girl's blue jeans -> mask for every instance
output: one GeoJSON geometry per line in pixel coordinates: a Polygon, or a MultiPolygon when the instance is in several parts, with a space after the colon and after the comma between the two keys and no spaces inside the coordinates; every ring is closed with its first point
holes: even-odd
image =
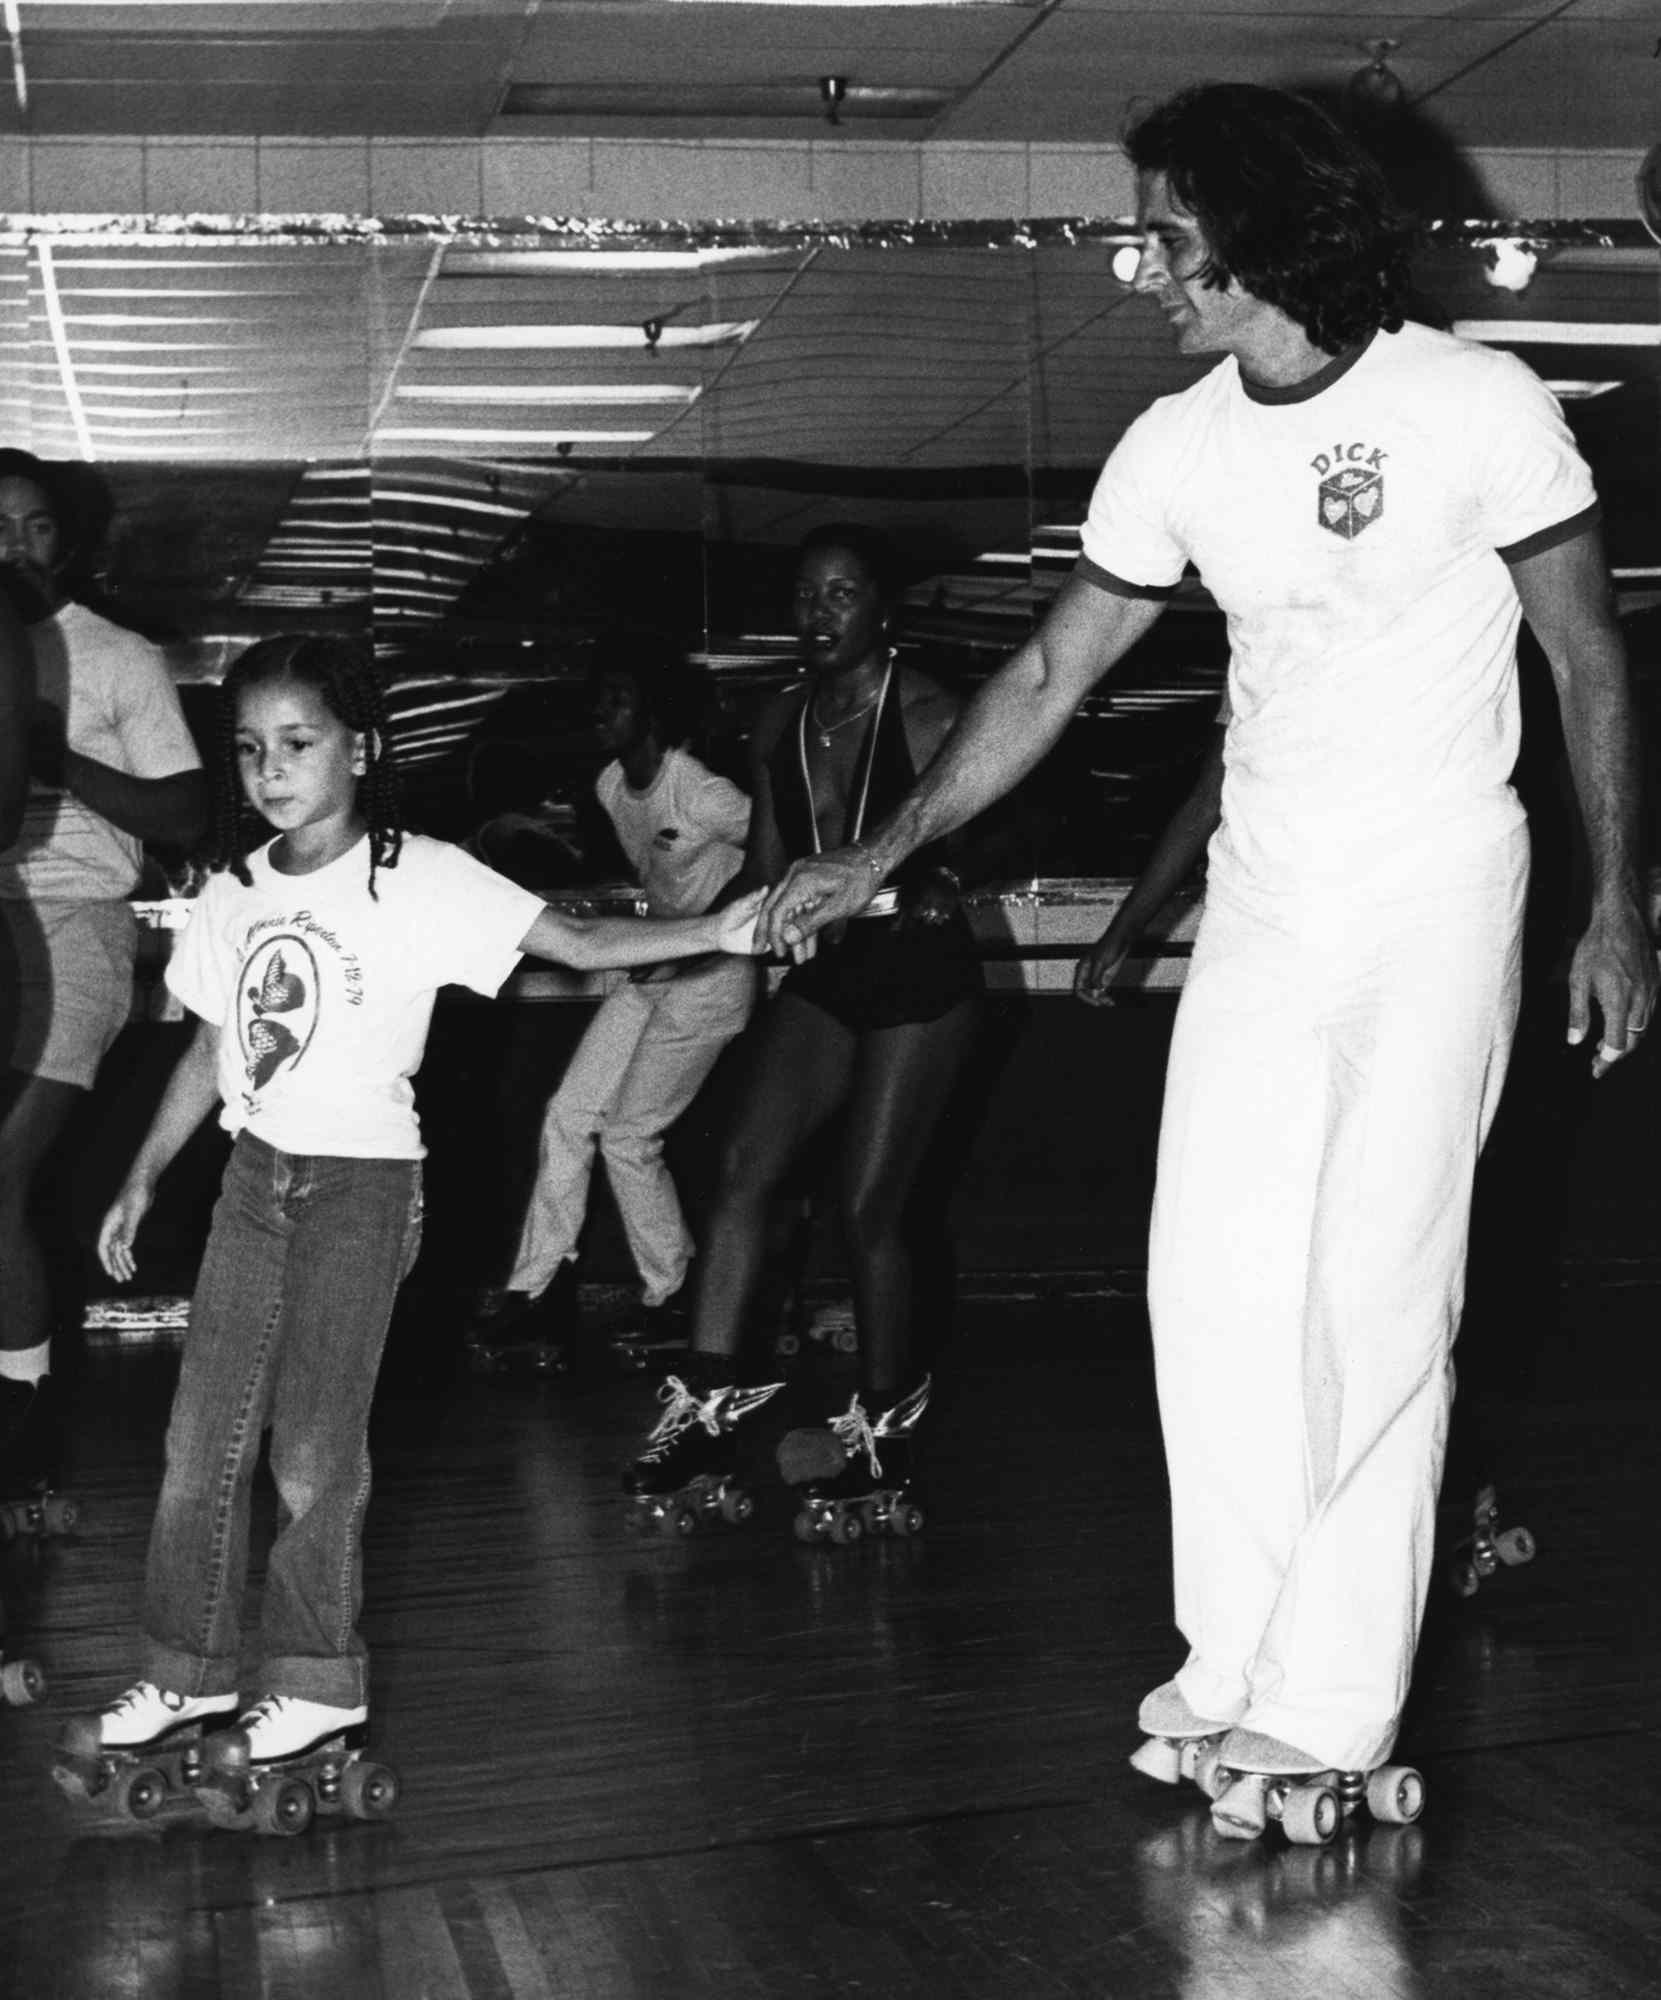
{"type": "Polygon", "coordinates": [[[422,1208],[420,1161],[288,1155],[243,1132],[232,1149],[195,1292],[167,1438],[165,1479],[151,1535],[143,1608],[144,1678],[187,1695],[283,1693],[343,1708],[367,1701],[368,1655],[356,1626],[362,1602],[361,1532],[371,1484],[367,1437],[371,1402],[394,1300],[419,1248],[422,1208]],[[257,1685],[244,1688],[239,1673],[253,1478],[266,1428],[279,1512],[262,1598],[257,1685]]]}

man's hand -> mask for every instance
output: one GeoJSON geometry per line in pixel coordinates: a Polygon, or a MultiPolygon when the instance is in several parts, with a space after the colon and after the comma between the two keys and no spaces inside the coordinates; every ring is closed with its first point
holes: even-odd
{"type": "Polygon", "coordinates": [[[153,1187],[147,1183],[130,1179],[122,1188],[104,1217],[97,1240],[97,1255],[107,1274],[122,1283],[132,1282],[136,1272],[133,1247],[137,1231],[153,1200],[153,1187]]]}
{"type": "Polygon", "coordinates": [[[758,922],[757,934],[763,950],[775,955],[787,955],[798,962],[811,955],[811,940],[827,925],[854,917],[871,901],[880,882],[877,867],[862,847],[848,847],[795,862],[768,897],[758,922]]]}
{"type": "Polygon", "coordinates": [[[1650,1025],[1657,994],[1657,965],[1654,945],[1639,910],[1627,899],[1596,913],[1576,949],[1569,976],[1568,1042],[1575,1046],[1584,1041],[1590,1029],[1592,1004],[1596,1004],[1602,1032],[1590,1067],[1593,1079],[1601,1078],[1623,1057],[1633,1052],[1650,1025]]]}
{"type": "Polygon", "coordinates": [[[1115,1000],[1111,989],[1129,954],[1128,942],[1114,939],[1110,930],[1080,957],[1075,968],[1074,993],[1077,998],[1094,1007],[1112,1006],[1115,1000]]]}

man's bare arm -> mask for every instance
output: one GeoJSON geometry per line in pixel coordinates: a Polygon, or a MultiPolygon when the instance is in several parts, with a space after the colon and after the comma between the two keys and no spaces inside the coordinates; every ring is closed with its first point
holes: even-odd
{"type": "Polygon", "coordinates": [[[1600,539],[1595,529],[1510,566],[1525,617],[1547,657],[1555,682],[1569,762],[1584,826],[1592,877],[1592,912],[1571,966],[1568,1035],[1577,1044],[1589,1033],[1592,1004],[1600,1013],[1600,1044],[1592,1065],[1594,1076],[1602,1076],[1648,1026],[1657,993],[1656,957],[1643,912],[1637,846],[1640,764],[1624,645],[1614,614],[1600,539]]]}
{"type": "Polygon", "coordinates": [[[1088,691],[1154,624],[1164,604],[1160,598],[1122,596],[1076,577],[1067,583],[1039,630],[977,693],[905,800],[857,845],[795,864],[769,900],[757,932],[771,951],[793,951],[825,924],[853,915],[869,901],[882,880],[918,848],[965,823],[1015,786],[1052,749],[1088,691]]]}

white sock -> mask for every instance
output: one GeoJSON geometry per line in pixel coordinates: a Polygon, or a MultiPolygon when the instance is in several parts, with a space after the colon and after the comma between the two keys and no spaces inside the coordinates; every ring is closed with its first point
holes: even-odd
{"type": "Polygon", "coordinates": [[[50,1339],[30,1348],[20,1349],[0,1349],[0,1377],[32,1386],[50,1372],[50,1339]]]}

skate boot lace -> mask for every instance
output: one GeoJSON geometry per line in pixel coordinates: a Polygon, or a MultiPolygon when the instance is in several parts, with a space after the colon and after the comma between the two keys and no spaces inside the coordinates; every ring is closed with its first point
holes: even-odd
{"type": "Polygon", "coordinates": [[[187,1704],[188,1696],[160,1688],[156,1683],[142,1682],[135,1685],[116,1698],[105,1713],[112,1719],[141,1710],[152,1702],[159,1702],[165,1709],[176,1713],[182,1711],[187,1704]]]}
{"type": "Polygon", "coordinates": [[[858,1396],[854,1395],[845,1414],[830,1419],[830,1427],[850,1462],[862,1451],[867,1456],[871,1477],[880,1477],[881,1468],[875,1447],[876,1434],[858,1396]]]}
{"type": "Polygon", "coordinates": [[[671,1375],[665,1379],[658,1396],[666,1407],[648,1438],[640,1460],[654,1462],[661,1460],[681,1434],[694,1422],[699,1422],[712,1437],[721,1434],[720,1409],[730,1393],[729,1388],[718,1388],[702,1399],[678,1377],[671,1375]]]}
{"type": "Polygon", "coordinates": [[[292,1699],[279,1694],[273,1694],[262,1698],[250,1707],[240,1719],[241,1728],[251,1731],[277,1719],[292,1699]]]}

